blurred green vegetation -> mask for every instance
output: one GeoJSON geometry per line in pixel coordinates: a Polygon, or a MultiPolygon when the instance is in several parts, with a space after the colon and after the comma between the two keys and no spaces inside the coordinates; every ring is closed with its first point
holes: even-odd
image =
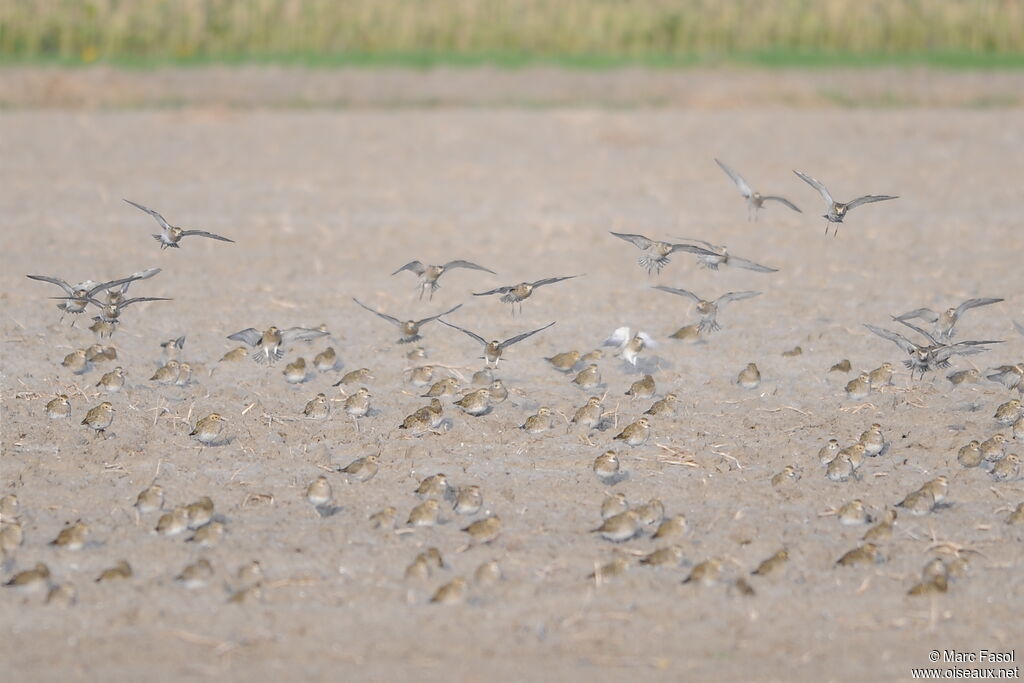
{"type": "Polygon", "coordinates": [[[492,63],[506,67],[548,62],[589,68],[625,65],[682,66],[700,63],[738,62],[785,66],[924,63],[942,66],[1024,66],[1024,0],[35,0],[0,0],[0,59],[7,61],[50,61],[69,64],[101,62],[134,65],[265,62],[313,65],[416,65],[492,63]]]}

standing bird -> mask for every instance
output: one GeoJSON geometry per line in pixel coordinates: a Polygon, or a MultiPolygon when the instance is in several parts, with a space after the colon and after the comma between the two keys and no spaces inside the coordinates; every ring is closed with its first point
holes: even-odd
{"type": "Polygon", "coordinates": [[[454,260],[441,265],[424,265],[420,260],[415,260],[404,265],[392,273],[392,276],[407,269],[419,276],[419,300],[429,289],[431,301],[434,291],[439,288],[438,281],[441,276],[450,269],[459,268],[473,269],[495,274],[492,270],[464,260],[454,260]]]}
{"type": "Polygon", "coordinates": [[[524,423],[520,428],[531,434],[538,434],[546,431],[551,428],[552,419],[551,418],[552,412],[550,408],[546,406],[540,406],[535,414],[527,417],[524,423]]]}
{"type": "Polygon", "coordinates": [[[357,458],[344,467],[338,467],[337,471],[348,475],[349,481],[362,482],[367,481],[375,476],[379,470],[379,455],[368,455],[368,456],[357,458]]]}
{"type": "Polygon", "coordinates": [[[626,426],[614,439],[623,441],[630,446],[637,446],[646,442],[650,435],[650,423],[647,417],[641,417],[634,422],[626,426]]]}
{"type": "Polygon", "coordinates": [[[488,388],[482,388],[468,394],[453,403],[462,409],[466,413],[473,416],[480,416],[490,412],[492,407],[491,402],[491,390],[488,388]]]}
{"type": "Polygon", "coordinates": [[[400,330],[402,335],[396,342],[400,344],[404,344],[414,342],[423,338],[419,335],[420,327],[443,316],[451,313],[461,308],[462,303],[442,313],[419,320],[410,320],[402,321],[389,315],[376,311],[362,303],[353,297],[353,301],[366,310],[397,326],[400,330]]]}
{"type": "Polygon", "coordinates": [[[254,348],[250,355],[258,363],[272,364],[284,356],[284,348],[297,341],[311,340],[329,334],[324,330],[296,327],[281,330],[275,326],[271,326],[261,334],[255,327],[245,329],[228,336],[229,340],[240,341],[254,348]]]}
{"type": "Polygon", "coordinates": [[[581,359],[581,353],[575,349],[567,352],[562,352],[550,357],[545,358],[551,365],[555,369],[561,372],[566,373],[571,372],[581,359]]]}
{"type": "Polygon", "coordinates": [[[655,286],[656,289],[693,299],[696,303],[696,310],[702,316],[698,328],[700,332],[709,332],[719,330],[720,326],[717,322],[716,318],[719,308],[730,302],[751,298],[760,295],[761,292],[750,291],[732,292],[726,293],[714,301],[704,300],[695,294],[687,290],[663,286],[655,286]]]}
{"type": "Polygon", "coordinates": [[[603,416],[602,398],[597,396],[591,396],[584,405],[576,410],[570,422],[571,425],[582,425],[589,430],[593,430],[600,426],[603,416]]]}
{"type": "Polygon", "coordinates": [[[332,515],[336,510],[332,508],[331,504],[333,497],[333,493],[331,485],[326,476],[321,475],[308,486],[306,492],[307,501],[313,506],[321,517],[327,517],[332,515]]]}
{"type": "Polygon", "coordinates": [[[521,305],[524,300],[531,296],[533,290],[539,287],[578,277],[576,274],[572,276],[554,277],[546,278],[532,282],[525,282],[515,285],[499,287],[485,292],[473,293],[474,296],[485,296],[497,294],[504,295],[500,298],[502,302],[511,304],[513,313],[515,313],[515,305],[519,303],[519,310],[521,314],[522,309],[521,305]]]}
{"type": "Polygon", "coordinates": [[[117,393],[122,389],[125,383],[125,373],[122,367],[118,366],[113,370],[105,374],[95,386],[99,387],[101,391],[108,393],[117,393]]]}
{"type": "Polygon", "coordinates": [[[497,365],[505,348],[524,340],[529,337],[554,325],[554,321],[543,327],[517,335],[503,341],[493,340],[489,342],[482,337],[465,329],[454,325],[443,320],[440,320],[441,323],[458,330],[477,341],[484,346],[484,358],[488,364],[497,365]]]}
{"type": "Polygon", "coordinates": [[[571,382],[581,389],[588,390],[602,385],[601,373],[597,364],[590,364],[576,375],[571,382]]]}
{"type": "Polygon", "coordinates": [[[748,221],[752,220],[757,221],[758,212],[767,201],[776,201],[797,212],[803,213],[799,208],[786,198],[780,196],[764,195],[754,190],[741,175],[716,158],[715,162],[732,180],[742,195],[747,200],[748,216],[748,221]]]}
{"type": "Polygon", "coordinates": [[[59,278],[41,275],[26,275],[30,279],[46,282],[59,286],[66,292],[68,297],[58,297],[65,300],[56,306],[62,311],[61,322],[66,314],[76,315],[82,313],[88,304],[99,293],[116,286],[125,284],[139,278],[136,275],[103,283],[98,283],[88,280],[72,286],[65,281],[59,278]]]}
{"type": "Polygon", "coordinates": [[[755,389],[760,385],[761,379],[761,374],[755,363],[752,362],[747,364],[745,368],[737,375],[737,384],[741,387],[747,389],[755,389]]]}
{"type": "Polygon", "coordinates": [[[162,215],[154,210],[128,200],[123,200],[129,204],[147,213],[155,219],[161,227],[161,232],[151,236],[160,243],[161,249],[172,248],[180,248],[179,243],[182,238],[189,236],[199,236],[227,242],[234,242],[234,240],[208,232],[199,230],[188,230],[169,224],[162,215]]]}
{"type": "Polygon", "coordinates": [[[71,416],[71,406],[69,398],[66,394],[60,394],[46,404],[46,411],[48,416],[52,419],[65,419],[71,416]]]}
{"type": "Polygon", "coordinates": [[[112,423],[114,412],[111,402],[102,402],[102,403],[90,409],[81,423],[106,438],[106,431],[112,423]]]}
{"type": "Polygon", "coordinates": [[[894,199],[899,196],[877,195],[863,195],[846,203],[836,202],[828,190],[821,182],[806,174],[795,170],[795,174],[818,191],[826,203],[828,211],[822,216],[827,219],[826,228],[826,236],[829,224],[835,224],[834,237],[838,231],[838,224],[842,223],[848,211],[860,205],[894,199]]]}
{"type": "Polygon", "coordinates": [[[325,420],[330,414],[331,404],[324,393],[319,393],[307,403],[303,411],[303,415],[307,418],[313,420],[325,420]]]}
{"type": "Polygon", "coordinates": [[[364,417],[370,412],[370,406],[371,394],[366,387],[360,387],[358,390],[347,398],[344,404],[344,409],[347,414],[353,418],[358,433],[360,431],[359,422],[359,418],[364,417]]]}
{"type": "Polygon", "coordinates": [[[928,308],[919,308],[896,317],[894,319],[901,322],[916,318],[933,324],[933,334],[942,341],[950,341],[954,335],[954,328],[961,316],[971,309],[1002,302],[1003,298],[973,298],[965,301],[956,308],[948,308],[940,313],[928,308]]]}
{"type": "Polygon", "coordinates": [[[722,245],[715,245],[706,241],[693,238],[679,238],[696,242],[712,253],[711,255],[698,255],[698,262],[705,268],[716,271],[722,266],[732,266],[749,270],[768,273],[778,271],[778,269],[768,267],[730,254],[726,246],[722,245]]]}
{"type": "Polygon", "coordinates": [[[204,446],[202,447],[215,445],[220,441],[226,421],[224,417],[216,413],[212,413],[197,421],[195,428],[188,435],[194,438],[204,446]]]}
{"type": "Polygon", "coordinates": [[[936,367],[941,368],[950,367],[949,358],[954,355],[968,355],[980,353],[987,350],[982,345],[1001,343],[1000,341],[966,341],[953,344],[945,344],[938,341],[935,337],[923,330],[905,321],[899,321],[918,332],[931,342],[927,345],[919,345],[912,342],[898,333],[866,324],[865,327],[875,334],[894,343],[910,357],[904,360],[904,365],[913,372],[918,372],[922,375],[936,367]]]}
{"type": "Polygon", "coordinates": [[[671,254],[681,251],[707,256],[714,256],[714,253],[694,245],[676,244],[652,240],[644,236],[636,234],[626,234],[611,232],[612,235],[631,243],[643,252],[637,260],[639,265],[647,270],[648,274],[659,273],[670,261],[671,254]]]}

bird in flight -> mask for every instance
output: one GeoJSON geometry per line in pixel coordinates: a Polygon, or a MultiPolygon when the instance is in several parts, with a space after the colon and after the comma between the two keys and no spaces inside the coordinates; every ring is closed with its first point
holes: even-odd
{"type": "Polygon", "coordinates": [[[940,313],[928,308],[921,308],[910,311],[894,318],[897,321],[903,322],[917,318],[933,325],[933,335],[943,341],[950,341],[955,334],[954,328],[961,316],[971,309],[1002,302],[1003,298],[973,298],[965,301],[957,307],[950,307],[940,313]]]}
{"type": "Polygon", "coordinates": [[[497,366],[504,350],[510,346],[524,340],[529,337],[550,327],[556,323],[554,321],[540,328],[514,336],[503,341],[494,340],[488,341],[479,335],[470,331],[447,322],[442,319],[441,323],[460,331],[480,343],[484,348],[484,358],[488,363],[497,366]]]}
{"type": "Polygon", "coordinates": [[[937,368],[945,368],[950,366],[949,358],[954,355],[970,355],[989,350],[983,345],[1002,343],[1001,341],[967,341],[951,344],[943,343],[926,331],[906,321],[897,321],[917,332],[927,339],[929,343],[924,345],[917,344],[898,333],[871,325],[865,323],[865,327],[875,334],[894,343],[907,354],[908,358],[903,361],[905,366],[913,373],[918,371],[923,378],[924,373],[937,368]]]}
{"type": "Polygon", "coordinates": [[[694,245],[676,244],[653,240],[641,235],[611,232],[612,235],[631,243],[643,252],[637,260],[638,264],[647,270],[648,274],[659,273],[670,261],[670,255],[678,251],[682,251],[702,255],[713,255],[715,253],[694,245]]]}
{"type": "Polygon", "coordinates": [[[145,270],[134,273],[126,282],[121,285],[119,289],[113,287],[106,290],[106,298],[108,304],[115,304],[121,301],[127,293],[132,282],[140,280],[148,279],[160,273],[162,268],[150,268],[145,270]]]}
{"type": "Polygon", "coordinates": [[[729,292],[714,300],[705,300],[687,290],[663,286],[656,286],[655,289],[691,298],[696,302],[696,309],[701,318],[698,328],[700,332],[709,332],[719,330],[720,326],[717,322],[717,314],[720,308],[728,303],[758,296],[761,292],[751,291],[729,292]]]}
{"type": "Polygon", "coordinates": [[[485,296],[499,294],[503,295],[501,301],[512,305],[513,314],[515,311],[515,305],[519,304],[520,314],[522,301],[531,296],[534,290],[539,287],[574,278],[579,276],[550,277],[532,282],[525,282],[515,285],[499,287],[485,292],[473,293],[474,296],[485,296]]]}
{"type": "Polygon", "coordinates": [[[796,205],[784,197],[771,195],[764,195],[752,189],[745,179],[738,173],[721,161],[716,158],[715,162],[732,180],[742,195],[747,200],[748,220],[757,220],[759,210],[764,206],[765,202],[772,201],[778,202],[797,212],[803,213],[796,205]]]}
{"type": "Polygon", "coordinates": [[[414,260],[404,265],[392,273],[392,276],[406,270],[410,271],[419,276],[419,297],[421,301],[425,292],[429,291],[431,301],[434,292],[439,288],[438,280],[447,271],[456,268],[464,268],[478,270],[494,274],[492,270],[465,260],[454,260],[441,265],[424,265],[420,260],[414,260]]]}
{"type": "Polygon", "coordinates": [[[101,310],[100,315],[94,317],[93,320],[105,323],[115,323],[119,322],[119,317],[123,309],[131,304],[150,301],[170,301],[170,298],[156,297],[136,297],[129,299],[120,299],[113,303],[106,303],[93,298],[88,299],[88,302],[96,306],[101,310]]]}
{"type": "Polygon", "coordinates": [[[843,222],[848,211],[863,204],[885,201],[898,198],[898,196],[878,195],[866,195],[858,197],[846,203],[838,202],[834,199],[824,184],[812,177],[799,171],[794,171],[795,174],[818,191],[827,205],[826,213],[822,215],[827,219],[825,232],[827,236],[829,224],[835,224],[834,235],[837,236],[838,224],[843,222]]]}
{"type": "Polygon", "coordinates": [[[461,308],[462,303],[442,313],[419,320],[409,320],[403,321],[391,316],[375,310],[367,306],[353,297],[353,301],[366,310],[397,326],[400,330],[402,336],[398,339],[398,343],[403,344],[417,341],[422,338],[419,333],[421,326],[453,312],[461,308]]]}
{"type": "Polygon", "coordinates": [[[657,347],[655,340],[646,333],[638,329],[634,335],[628,326],[618,327],[608,338],[602,342],[602,346],[616,347],[616,354],[631,365],[636,366],[639,354],[646,348],[653,348],[657,347]]]}
{"type": "Polygon", "coordinates": [[[324,330],[296,327],[281,330],[275,326],[271,326],[265,331],[261,333],[253,327],[245,329],[228,336],[229,340],[240,341],[252,347],[251,357],[258,363],[272,364],[284,356],[284,348],[297,341],[310,340],[329,334],[324,330]]]}
{"type": "Polygon", "coordinates": [[[759,272],[771,273],[779,270],[772,268],[732,255],[724,245],[715,245],[706,241],[693,238],[678,238],[698,243],[713,254],[709,255],[698,254],[697,258],[699,263],[706,268],[717,271],[719,267],[723,265],[736,267],[759,272]]]}
{"type": "Polygon", "coordinates": [[[79,283],[73,286],[59,278],[41,275],[26,275],[30,279],[46,282],[59,286],[67,293],[67,297],[56,297],[65,300],[56,306],[62,311],[61,322],[66,314],[76,315],[82,313],[87,305],[99,293],[119,285],[126,285],[131,282],[144,277],[137,272],[135,275],[103,283],[96,283],[90,280],[79,283]]]}
{"type": "Polygon", "coordinates": [[[179,243],[184,237],[193,236],[199,236],[227,242],[234,242],[234,240],[205,231],[197,230],[188,230],[169,224],[159,212],[124,198],[125,202],[147,213],[155,219],[161,227],[161,232],[151,236],[161,244],[161,249],[172,248],[180,248],[179,243]]]}

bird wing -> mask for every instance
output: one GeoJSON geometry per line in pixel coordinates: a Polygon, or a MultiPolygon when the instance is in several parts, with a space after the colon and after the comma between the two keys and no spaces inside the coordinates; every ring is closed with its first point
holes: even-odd
{"type": "Polygon", "coordinates": [[[658,344],[650,335],[644,332],[638,332],[637,334],[644,343],[645,346],[649,348],[657,348],[658,344]]]}
{"type": "Polygon", "coordinates": [[[74,290],[68,283],[63,280],[58,278],[40,275],[26,275],[27,278],[39,281],[47,282],[58,286],[65,290],[68,295],[74,297],[74,290]]]}
{"type": "Polygon", "coordinates": [[[124,199],[125,202],[149,214],[165,229],[169,229],[172,227],[164,218],[161,214],[154,210],[134,202],[130,200],[124,199]]]}
{"type": "Polygon", "coordinates": [[[403,322],[394,317],[375,310],[367,306],[353,297],[352,300],[366,310],[398,326],[402,325],[403,322]]]}
{"type": "Polygon", "coordinates": [[[944,346],[935,352],[935,357],[937,361],[944,361],[953,355],[971,355],[984,352],[990,350],[983,345],[1002,343],[1001,341],[990,341],[966,341],[951,345],[944,346]]]}
{"type": "Polygon", "coordinates": [[[133,273],[131,277],[140,280],[144,279],[148,279],[160,273],[162,269],[158,267],[154,268],[150,268],[140,271],[133,273]]]}
{"type": "Polygon", "coordinates": [[[1017,332],[1023,336],[1024,336],[1024,324],[1020,324],[1022,323],[1016,321],[1012,321],[1013,325],[1017,332]]]}
{"type": "Polygon", "coordinates": [[[939,317],[939,313],[927,308],[920,308],[908,312],[894,318],[894,320],[902,322],[916,318],[923,320],[930,323],[935,323],[939,317]]]}
{"type": "Polygon", "coordinates": [[[834,200],[826,187],[818,180],[806,174],[799,171],[794,171],[795,174],[818,191],[826,202],[830,205],[834,203],[834,200]]]}
{"type": "Polygon", "coordinates": [[[645,250],[649,248],[653,243],[653,241],[646,237],[636,234],[627,234],[611,232],[612,235],[624,240],[630,242],[640,249],[645,250]]]}
{"type": "Polygon", "coordinates": [[[690,242],[694,242],[703,246],[707,249],[715,252],[720,251],[722,247],[713,244],[705,240],[695,238],[683,237],[673,237],[673,239],[678,239],[684,241],[690,242]]]}
{"type": "Polygon", "coordinates": [[[672,244],[670,253],[674,253],[680,251],[706,256],[720,256],[715,252],[695,245],[681,244],[672,244]]]}
{"type": "Polygon", "coordinates": [[[778,269],[768,267],[740,257],[729,255],[726,260],[726,264],[741,268],[759,272],[777,272],[778,269]]]}
{"type": "Polygon", "coordinates": [[[234,240],[212,233],[206,231],[196,230],[186,230],[181,233],[182,237],[191,236],[200,236],[226,242],[234,242],[234,240]]]}
{"type": "Polygon", "coordinates": [[[437,319],[443,316],[451,313],[457,310],[462,307],[462,304],[459,304],[454,307],[444,312],[416,321],[416,325],[419,326],[437,319]]]}
{"type": "Polygon", "coordinates": [[[1001,302],[1005,299],[999,298],[974,298],[963,302],[960,306],[958,306],[954,314],[954,319],[957,319],[967,311],[974,308],[1001,302]]]}
{"type": "Polygon", "coordinates": [[[483,345],[485,346],[489,343],[487,341],[477,334],[470,331],[447,322],[442,319],[438,320],[443,324],[458,330],[469,336],[483,345]]]}
{"type": "Polygon", "coordinates": [[[727,303],[755,297],[761,294],[761,292],[753,291],[741,291],[739,292],[729,292],[719,297],[715,302],[718,307],[722,307],[727,303]]]}
{"type": "Polygon", "coordinates": [[[425,266],[418,260],[414,260],[404,265],[392,273],[392,276],[406,270],[411,271],[418,275],[422,275],[425,270],[425,266]]]}
{"type": "Polygon", "coordinates": [[[929,340],[930,343],[937,346],[944,345],[935,336],[923,329],[905,320],[897,320],[893,319],[911,329],[917,332],[929,340]]]}
{"type": "Polygon", "coordinates": [[[718,166],[729,176],[744,197],[749,199],[753,193],[752,189],[742,176],[721,161],[716,158],[715,161],[718,166]]]}
{"type": "Polygon", "coordinates": [[[866,195],[854,199],[847,203],[848,210],[863,204],[872,203],[899,198],[898,196],[876,195],[866,195]]]}
{"type": "Polygon", "coordinates": [[[514,336],[500,343],[499,348],[503,349],[519,342],[529,337],[554,325],[556,321],[553,321],[547,325],[537,329],[514,336]]]}
{"type": "Polygon", "coordinates": [[[126,294],[131,283],[137,280],[149,279],[162,271],[162,268],[151,268],[144,270],[135,272],[130,277],[122,286],[121,294],[126,294]]]}
{"type": "Polygon", "coordinates": [[[182,349],[184,345],[186,337],[184,335],[175,339],[166,341],[161,343],[161,347],[167,348],[168,347],[173,347],[178,349],[182,349]]]}
{"type": "Polygon", "coordinates": [[[152,301],[167,301],[173,299],[158,297],[137,297],[125,300],[117,304],[118,309],[122,309],[134,303],[152,301]]]}
{"type": "Polygon", "coordinates": [[[918,347],[900,334],[881,328],[866,324],[865,327],[877,335],[893,342],[908,354],[916,351],[918,347]]]}
{"type": "Polygon", "coordinates": [[[692,292],[687,290],[658,285],[652,288],[675,294],[677,295],[689,297],[699,304],[701,298],[692,292]]]}
{"type": "Polygon", "coordinates": [[[503,286],[488,291],[477,293],[471,293],[475,296],[483,296],[497,294],[503,294],[507,293],[512,290],[514,286],[503,286]]]}
{"type": "Polygon", "coordinates": [[[607,338],[602,342],[602,346],[611,346],[618,347],[623,345],[631,338],[631,329],[625,326],[618,328],[607,338]]]}
{"type": "MultiPolygon", "coordinates": [[[[967,341],[959,342],[953,346],[964,347],[972,347],[993,344],[997,344],[1004,343],[1004,340],[973,340],[967,341]]],[[[979,349],[982,350],[989,350],[987,349],[979,349]]]]}
{"type": "Polygon", "coordinates": [[[572,276],[552,277],[546,278],[536,281],[532,283],[532,287],[536,288],[542,286],[559,282],[565,280],[572,279],[578,277],[576,274],[572,276]]]}
{"type": "Polygon", "coordinates": [[[75,301],[79,301],[83,300],[89,303],[94,305],[99,308],[105,308],[105,304],[98,300],[93,297],[87,296],[83,297],[70,296],[66,297],[50,297],[50,299],[58,299],[66,301],[74,300],[75,301]]]}
{"type": "Polygon", "coordinates": [[[306,341],[327,335],[327,331],[300,327],[293,327],[281,331],[281,346],[287,346],[297,341],[306,341]]]}
{"type": "Polygon", "coordinates": [[[463,260],[455,260],[449,262],[444,265],[444,269],[447,270],[455,268],[465,268],[488,272],[494,274],[494,271],[474,263],[463,260]]]}
{"type": "Polygon", "coordinates": [[[262,334],[254,328],[250,327],[230,335],[227,337],[229,340],[240,341],[250,346],[255,346],[260,341],[262,334]]]}
{"type": "Polygon", "coordinates": [[[120,285],[126,285],[140,278],[133,276],[123,278],[100,284],[97,285],[88,290],[87,297],[95,296],[98,293],[117,286],[120,285]]]}
{"type": "Polygon", "coordinates": [[[776,201],[784,205],[797,212],[802,213],[802,210],[786,198],[779,196],[770,195],[768,196],[763,196],[761,201],[776,201]]]}

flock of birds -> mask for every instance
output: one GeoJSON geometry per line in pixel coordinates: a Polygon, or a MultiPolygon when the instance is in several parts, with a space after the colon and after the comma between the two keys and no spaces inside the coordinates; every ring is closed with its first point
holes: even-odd
{"type": "MultiPolygon", "coordinates": [[[[555,322],[502,339],[488,338],[450,320],[463,304],[423,318],[403,320],[353,299],[355,304],[398,329],[397,344],[419,343],[424,327],[435,321],[466,336],[480,347],[483,364],[468,380],[443,366],[422,362],[428,352],[416,345],[405,356],[413,363],[406,380],[428,400],[396,425],[409,438],[455,429],[442,398],[468,416],[484,416],[506,401],[510,393],[496,373],[504,353],[514,345],[551,328],[555,322]]],[[[602,522],[592,532],[614,544],[645,536],[667,544],[642,554],[640,565],[689,568],[684,582],[707,586],[722,581],[728,572],[722,557],[690,563],[677,539],[688,532],[685,514],[668,514],[658,498],[632,506],[621,491],[608,494],[600,507],[602,522]]],[[[153,267],[116,280],[73,284],[52,276],[32,275],[28,278],[59,286],[61,320],[95,309],[91,328],[100,342],[67,355],[62,366],[81,376],[100,363],[117,359],[117,348],[101,342],[115,334],[125,310],[136,303],[166,301],[165,297],[128,296],[129,288],[162,272],[153,267]]],[[[866,329],[898,346],[911,377],[949,366],[953,356],[981,354],[1000,340],[955,340],[958,324],[969,311],[1001,302],[1001,298],[974,298],[940,312],[921,307],[891,318],[921,340],[869,324],[866,329]]],[[[404,531],[441,524],[448,510],[471,521],[464,528],[467,546],[487,545],[502,535],[502,518],[485,507],[482,486],[452,484],[442,472],[424,478],[414,493],[420,500],[404,520],[394,506],[375,512],[368,520],[376,528],[404,531]]],[[[979,372],[976,368],[948,375],[953,386],[989,379],[1019,394],[996,408],[995,425],[1011,429],[968,442],[954,457],[960,467],[987,469],[995,482],[1020,479],[1020,457],[1006,451],[1013,440],[1024,442],[1024,362],[979,372]]],[[[648,443],[656,426],[671,429],[679,398],[670,391],[659,396],[654,370],[644,364],[640,354],[657,344],[649,334],[622,326],[602,343],[643,376],[624,392],[633,399],[653,400],[652,405],[608,439],[605,446],[641,447],[648,443]]],[[[892,537],[898,508],[912,515],[926,515],[944,506],[950,479],[941,475],[908,493],[903,500],[874,518],[858,498],[832,511],[843,525],[869,525],[862,543],[837,559],[837,565],[873,564],[883,557],[879,546],[892,537]]],[[[155,482],[139,493],[134,505],[140,517],[153,516],[155,533],[170,537],[188,534],[200,549],[216,546],[225,535],[226,521],[208,496],[188,504],[167,505],[163,486],[155,482]]],[[[611,426],[598,362],[604,352],[599,348],[586,352],[570,350],[545,359],[553,370],[572,377],[571,383],[588,396],[564,418],[568,429],[588,444],[611,426]]],[[[692,238],[660,241],[637,234],[611,233],[639,249],[638,263],[649,274],[659,273],[676,253],[691,253],[708,270],[732,267],[769,275],[777,270],[732,254],[727,247],[692,238]]],[[[262,330],[251,327],[226,336],[241,345],[227,352],[220,362],[251,360],[268,367],[283,359],[291,347],[330,336],[326,327],[268,327],[262,330]]],[[[858,478],[864,461],[887,454],[890,445],[876,422],[851,445],[829,438],[818,454],[827,479],[839,483],[858,478]]],[[[358,368],[338,378],[339,400],[319,392],[301,411],[306,420],[329,420],[336,400],[359,432],[361,421],[375,415],[368,383],[375,379],[370,368],[358,368]]],[[[654,289],[691,299],[698,319],[670,337],[693,343],[720,329],[719,315],[726,305],[758,297],[759,291],[735,291],[706,299],[689,290],[658,285],[654,289]]],[[[338,476],[358,485],[374,478],[381,464],[380,454],[361,457],[309,483],[305,499],[323,519],[338,514],[331,481],[338,476]]],[[[114,402],[126,386],[126,371],[118,366],[102,376],[95,387],[110,398],[86,410],[80,424],[103,439],[111,436],[117,413],[114,402]]],[[[44,591],[48,603],[74,604],[77,593],[72,583],[57,580],[43,562],[11,574],[5,585],[19,591],[44,591]]],[[[0,498],[0,549],[3,571],[12,572],[23,535],[18,497],[11,493],[0,498]]],[[[431,301],[444,275],[457,268],[494,274],[493,270],[463,259],[431,266],[415,259],[393,272],[417,275],[418,299],[431,301]]],[[[186,337],[162,341],[163,362],[149,380],[156,385],[187,386],[196,382],[191,364],[179,360],[186,337]]],[[[886,195],[864,195],[845,203],[836,201],[823,183],[801,172],[795,173],[824,199],[826,228],[836,231],[852,208],[898,198],[886,195]]],[[[966,560],[958,555],[953,561],[933,557],[909,592],[914,595],[946,592],[950,578],[965,572],[966,560]]],[[[317,353],[310,368],[303,357],[286,364],[282,374],[286,382],[299,385],[317,375],[341,370],[337,352],[330,345],[317,353]]],[[[478,297],[497,296],[516,313],[538,289],[581,277],[567,274],[472,293],[478,297]]],[[[221,235],[173,226],[156,210],[125,200],[157,221],[161,231],[153,236],[162,249],[178,249],[188,236],[234,242],[221,235]]],[[[189,425],[189,435],[205,449],[231,442],[230,420],[213,412],[189,425]]],[[[861,373],[846,385],[846,396],[859,401],[891,385],[897,368],[887,361],[873,371],[861,373]]],[[[771,201],[801,212],[788,198],[758,193],[735,170],[716,160],[746,200],[750,221],[771,201]]],[[[264,579],[259,561],[242,565],[231,580],[230,601],[239,602],[259,594],[264,579]]],[[[621,467],[622,450],[601,448],[591,467],[594,476],[609,489],[628,478],[621,467]]],[[[90,525],[79,519],[63,528],[50,544],[67,552],[89,547],[90,525]]],[[[428,579],[445,564],[439,549],[431,548],[415,556],[405,572],[409,580],[428,579]]],[[[199,588],[211,582],[215,572],[209,560],[201,556],[175,577],[186,588],[199,588]]],[[[530,436],[555,431],[558,409],[542,404],[520,427],[530,436]]],[[[438,587],[431,602],[455,603],[465,601],[471,581],[460,576],[438,587]]],[[[630,553],[615,553],[611,562],[596,567],[591,579],[601,582],[626,572],[634,563],[630,553]]],[[[749,573],[758,578],[783,573],[790,553],[782,547],[749,573]]],[[[473,573],[472,584],[482,586],[502,579],[501,563],[490,558],[473,573]]],[[[60,394],[48,402],[44,412],[53,420],[68,419],[74,411],[68,394],[60,394]]],[[[132,577],[131,563],[121,560],[94,578],[101,582],[132,577]]],[[[756,389],[762,380],[756,364],[750,362],[735,378],[741,388],[756,389]]],[[[802,468],[790,464],[770,478],[774,488],[800,479],[802,468]]],[[[744,595],[755,593],[747,578],[738,575],[730,584],[744,595]]],[[[1009,524],[1024,524],[1024,502],[1006,519],[1009,524]]],[[[842,361],[829,372],[851,373],[850,361],[842,361]]]]}

